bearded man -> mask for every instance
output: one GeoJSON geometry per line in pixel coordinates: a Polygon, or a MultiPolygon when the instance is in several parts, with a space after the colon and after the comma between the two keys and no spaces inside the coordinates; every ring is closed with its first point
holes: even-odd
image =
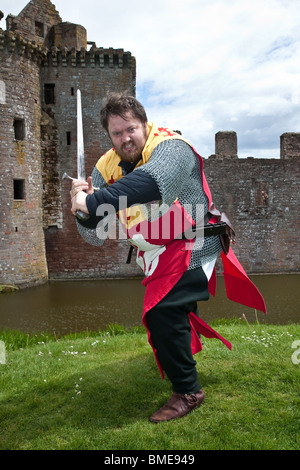
{"type": "MultiPolygon", "coordinates": [[[[97,224],[104,218],[98,214],[107,204],[114,208],[125,231],[130,244],[136,251],[136,261],[145,274],[143,283],[146,287],[142,320],[147,330],[149,343],[152,347],[162,378],[165,372],[172,384],[172,394],[167,403],[150,417],[150,421],[157,423],[183,417],[202,403],[205,397],[199,380],[193,355],[202,349],[199,333],[210,338],[218,338],[231,350],[231,344],[205,323],[199,316],[197,301],[208,300],[210,294],[215,292],[215,265],[217,257],[221,255],[227,280],[226,289],[231,299],[265,312],[264,300],[246,275],[230,247],[224,248],[223,239],[215,229],[222,215],[214,208],[210,191],[204,175],[202,158],[188,142],[177,132],[148,123],[146,112],[141,104],[133,97],[125,93],[110,93],[101,110],[101,124],[109,135],[113,148],[100,158],[87,182],[76,180],[71,184],[72,212],[82,211],[90,216],[87,221],[76,219],[79,232],[88,243],[99,246],[105,241],[97,236],[97,224]],[[213,229],[206,237],[201,230],[196,237],[190,230],[205,224],[213,229]],[[127,203],[124,209],[124,197],[127,203]]],[[[228,229],[224,237],[227,241],[233,232],[228,229]]]]}

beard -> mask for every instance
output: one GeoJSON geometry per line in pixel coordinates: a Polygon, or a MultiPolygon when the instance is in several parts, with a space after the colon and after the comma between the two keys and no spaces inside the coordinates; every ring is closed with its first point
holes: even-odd
{"type": "Polygon", "coordinates": [[[143,138],[138,139],[138,141],[135,139],[131,139],[130,142],[125,143],[120,146],[114,146],[115,150],[124,162],[125,161],[131,163],[137,163],[140,159],[142,155],[142,152],[146,143],[148,136],[147,130],[145,129],[143,133],[143,138]]]}
{"type": "Polygon", "coordinates": [[[129,149],[128,145],[124,145],[119,149],[115,149],[123,161],[129,162],[132,163],[137,162],[141,157],[142,152],[144,147],[137,147],[134,143],[129,149]]]}

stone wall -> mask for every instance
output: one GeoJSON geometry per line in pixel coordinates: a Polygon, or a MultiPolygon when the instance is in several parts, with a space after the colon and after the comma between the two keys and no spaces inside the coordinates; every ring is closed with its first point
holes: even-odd
{"type": "Polygon", "coordinates": [[[49,277],[103,277],[135,275],[138,268],[119,264],[120,258],[126,260],[128,248],[124,241],[116,243],[108,241],[104,250],[96,250],[85,243],[78,234],[74,218],[70,212],[70,180],[62,181],[62,175],[65,171],[76,177],[76,92],[78,88],[82,91],[86,168],[86,174],[90,174],[96,161],[110,146],[109,139],[100,127],[99,114],[103,98],[109,90],[128,90],[135,95],[136,66],[134,57],[123,49],[97,48],[95,43],[87,43],[86,31],[84,27],[63,22],[50,0],[31,0],[17,16],[7,15],[7,31],[0,30],[0,130],[1,134],[0,153],[1,232],[0,257],[0,283],[12,283],[24,286],[45,282],[49,277]]]}
{"type": "Polygon", "coordinates": [[[52,26],[63,21],[50,0],[31,0],[17,16],[12,15],[8,15],[6,19],[7,30],[12,32],[15,34],[19,34],[30,41],[35,41],[37,44],[44,45],[45,41],[52,26]]]}
{"type": "Polygon", "coordinates": [[[83,47],[80,51],[54,48],[48,54],[42,62],[41,73],[42,104],[43,112],[42,135],[44,198],[44,224],[49,274],[51,278],[85,278],[134,276],[141,271],[133,263],[129,266],[125,263],[129,248],[125,241],[107,241],[102,249],[89,246],[78,234],[74,218],[70,212],[70,180],[61,180],[64,171],[76,178],[77,166],[76,162],[77,152],[77,89],[81,89],[86,171],[86,176],[90,175],[96,162],[111,146],[110,140],[100,125],[100,111],[103,99],[108,91],[127,89],[135,95],[135,77],[136,69],[135,60],[129,52],[125,52],[121,49],[107,49],[92,47],[88,52],[83,47]],[[45,86],[54,85],[53,103],[45,103],[45,86]]]}
{"type": "MultiPolygon", "coordinates": [[[[227,154],[218,154],[217,150],[225,147],[216,146],[216,154],[204,159],[204,171],[210,187],[215,205],[222,211],[226,212],[233,224],[236,232],[237,244],[233,249],[247,273],[299,272],[300,268],[298,253],[298,236],[300,225],[298,216],[300,172],[300,158],[291,158],[284,154],[281,159],[271,159],[239,158],[234,154],[230,157],[230,148],[237,149],[237,143],[231,132],[219,132],[216,136],[216,140],[220,139],[227,150],[227,154]]],[[[64,216],[64,230],[48,231],[46,237],[48,249],[48,263],[51,275],[58,277],[112,277],[135,276],[141,274],[133,259],[131,266],[125,265],[129,246],[122,240],[106,240],[103,248],[94,248],[81,241],[74,227],[74,219],[68,215],[69,208],[68,195],[66,195],[65,206],[67,210],[64,216]],[[53,256],[55,249],[58,253],[53,256]]],[[[293,133],[284,135],[289,149],[289,136],[296,146],[296,137],[293,133]]],[[[222,269],[221,263],[217,262],[218,274],[222,269]]]]}
{"type": "MultiPolygon", "coordinates": [[[[220,160],[218,154],[204,160],[204,169],[213,197],[216,206],[227,213],[236,230],[238,244],[234,247],[234,251],[247,272],[254,273],[296,272],[300,270],[300,263],[298,252],[300,222],[298,210],[299,202],[300,166],[300,133],[285,133],[284,137],[286,152],[282,146],[281,159],[256,159],[251,157],[244,159],[229,158],[230,150],[226,157],[220,160]]],[[[229,139],[233,146],[232,153],[237,147],[230,134],[229,139]]],[[[223,142],[227,133],[217,133],[223,142]]]]}
{"type": "MultiPolygon", "coordinates": [[[[102,248],[93,247],[84,242],[78,234],[74,218],[70,212],[70,180],[61,180],[64,172],[76,177],[76,116],[76,91],[80,88],[82,95],[86,174],[90,175],[96,161],[112,145],[100,125],[99,114],[103,98],[109,90],[121,91],[126,89],[135,94],[136,72],[135,58],[123,49],[99,48],[93,43],[87,43],[85,27],[63,23],[51,0],[31,0],[17,17],[7,16],[7,31],[0,30],[0,274],[0,284],[16,284],[24,286],[45,282],[48,278],[94,278],[137,276],[141,274],[133,259],[131,264],[127,266],[128,244],[123,240],[107,240],[102,248]]],[[[204,160],[204,169],[216,206],[227,213],[235,227],[238,245],[233,249],[248,273],[298,272],[300,268],[298,249],[299,218],[298,214],[299,198],[300,133],[285,133],[280,138],[280,159],[238,159],[237,135],[234,131],[216,133],[215,154],[204,160]]]]}
{"type": "MultiPolygon", "coordinates": [[[[281,135],[280,140],[280,158],[283,159],[287,159],[300,157],[300,133],[296,133],[295,132],[291,133],[285,133],[281,135]]],[[[293,164],[292,161],[291,164],[293,164]]]]}
{"type": "Polygon", "coordinates": [[[40,134],[40,114],[41,110],[40,95],[40,78],[37,49],[11,33],[0,30],[0,81],[4,84],[0,107],[0,209],[1,228],[0,251],[0,284],[12,283],[26,285],[44,282],[47,278],[47,268],[42,218],[42,188],[40,134]]]}

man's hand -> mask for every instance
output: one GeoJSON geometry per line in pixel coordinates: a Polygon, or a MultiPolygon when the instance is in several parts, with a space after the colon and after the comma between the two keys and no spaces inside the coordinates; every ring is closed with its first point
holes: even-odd
{"type": "Polygon", "coordinates": [[[72,205],[71,211],[74,216],[78,210],[88,214],[89,213],[86,204],[86,198],[88,194],[93,194],[94,190],[92,183],[92,177],[88,177],[86,182],[79,180],[73,180],[72,184],[72,188],[70,192],[72,205]]]}

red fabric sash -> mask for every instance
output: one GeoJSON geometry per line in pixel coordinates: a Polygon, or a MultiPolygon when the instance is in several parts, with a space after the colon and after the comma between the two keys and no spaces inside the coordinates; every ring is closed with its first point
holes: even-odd
{"type": "Polygon", "coordinates": [[[224,253],[221,254],[224,270],[223,274],[227,296],[230,300],[261,311],[266,314],[267,312],[265,302],[261,294],[257,288],[248,277],[231,248],[226,256],[224,253]]]}

